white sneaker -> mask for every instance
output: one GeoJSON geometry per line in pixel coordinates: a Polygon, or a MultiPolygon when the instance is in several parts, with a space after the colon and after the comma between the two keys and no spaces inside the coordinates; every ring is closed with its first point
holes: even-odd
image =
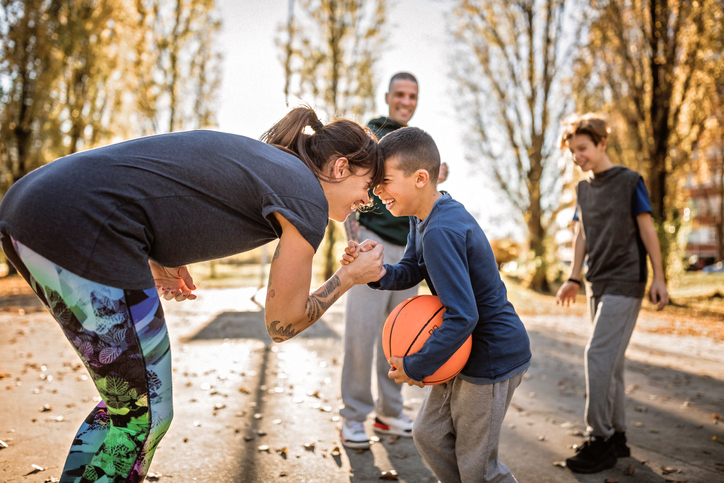
{"type": "Polygon", "coordinates": [[[370,441],[362,422],[344,419],[340,433],[343,446],[356,449],[368,449],[370,446],[370,441]]]}
{"type": "Polygon", "coordinates": [[[374,428],[375,431],[385,434],[390,434],[407,437],[412,437],[413,420],[404,413],[400,413],[398,417],[393,417],[378,415],[375,417],[374,428]]]}

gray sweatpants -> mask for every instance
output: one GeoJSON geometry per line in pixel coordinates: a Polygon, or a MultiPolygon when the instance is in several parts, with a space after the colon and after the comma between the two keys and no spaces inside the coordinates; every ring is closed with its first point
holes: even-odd
{"type": "Polygon", "coordinates": [[[625,394],[624,371],[625,352],[631,337],[643,299],[614,295],[604,295],[600,297],[593,297],[589,291],[588,301],[593,327],[591,337],[585,349],[586,397],[585,421],[589,434],[606,438],[611,436],[617,431],[625,432],[625,394]]]}
{"type": "MultiPolygon", "coordinates": [[[[402,291],[383,291],[373,290],[365,285],[357,285],[348,291],[345,314],[344,354],[341,385],[343,407],[340,411],[341,416],[348,419],[363,422],[373,409],[380,415],[397,417],[403,410],[402,386],[389,379],[388,374],[390,368],[382,348],[382,331],[386,318],[395,307],[405,300],[418,294],[416,287],[402,291]],[[372,397],[371,378],[373,364],[377,375],[377,401],[372,397]]],[[[393,264],[398,262],[404,254],[404,247],[381,241],[375,233],[360,225],[359,230],[360,241],[367,239],[380,241],[384,246],[385,263],[393,264]]]]}
{"type": "Polygon", "coordinates": [[[442,483],[468,482],[513,483],[517,481],[507,466],[498,460],[498,446],[503,420],[515,390],[522,380],[525,371],[506,380],[493,384],[478,385],[467,382],[458,377],[445,383],[431,387],[421,406],[413,427],[414,441],[425,462],[442,483]]]}

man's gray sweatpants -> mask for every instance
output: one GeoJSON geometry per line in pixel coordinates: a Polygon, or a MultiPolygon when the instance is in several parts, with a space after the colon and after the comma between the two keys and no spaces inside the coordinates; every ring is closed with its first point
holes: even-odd
{"type": "Polygon", "coordinates": [[[626,430],[625,417],[625,394],[624,371],[625,352],[631,337],[643,299],[616,295],[604,295],[600,297],[593,297],[589,292],[588,301],[593,327],[591,337],[585,349],[586,398],[585,421],[588,432],[592,435],[608,438],[617,431],[622,432],[626,430]]]}
{"type": "Polygon", "coordinates": [[[430,386],[430,391],[425,398],[413,426],[413,439],[425,462],[442,483],[512,483],[516,482],[508,467],[498,459],[498,447],[503,420],[515,390],[523,379],[524,371],[508,379],[494,384],[472,384],[458,377],[441,385],[430,386]]]}
{"type": "MultiPolygon", "coordinates": [[[[403,301],[418,294],[416,287],[402,291],[385,291],[373,290],[365,285],[356,285],[347,292],[345,316],[344,354],[341,384],[343,407],[340,411],[341,416],[351,420],[363,422],[372,410],[384,416],[397,417],[403,410],[402,386],[389,379],[388,374],[390,367],[382,348],[382,332],[385,321],[390,312],[403,301]],[[372,397],[371,376],[374,365],[377,377],[377,401],[372,397]]],[[[360,225],[359,230],[359,240],[371,239],[381,242],[384,246],[384,263],[392,264],[397,263],[403,256],[405,247],[382,241],[375,233],[360,225]]]]}

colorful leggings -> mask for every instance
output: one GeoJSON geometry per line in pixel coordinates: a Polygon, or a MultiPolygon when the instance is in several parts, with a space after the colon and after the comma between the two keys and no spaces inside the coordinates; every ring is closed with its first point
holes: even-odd
{"type": "Polygon", "coordinates": [[[2,242],[4,251],[57,321],[88,370],[102,398],[81,426],[73,442],[62,473],[60,482],[143,482],[156,448],[172,421],[172,379],[170,346],[161,305],[155,289],[139,290],[123,290],[92,282],[56,265],[10,237],[4,235],[2,242]]]}

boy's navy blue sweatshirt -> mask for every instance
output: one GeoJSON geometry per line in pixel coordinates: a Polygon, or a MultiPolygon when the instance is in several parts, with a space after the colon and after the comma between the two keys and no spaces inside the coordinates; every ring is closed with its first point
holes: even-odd
{"type": "Polygon", "coordinates": [[[369,284],[371,288],[386,290],[401,290],[415,286],[424,279],[446,308],[442,327],[435,330],[419,352],[403,358],[404,371],[413,379],[419,381],[432,374],[462,345],[469,335],[473,335],[472,351],[469,359],[459,376],[470,383],[489,384],[505,380],[527,369],[530,365],[531,353],[527,332],[511,303],[507,299],[507,292],[499,274],[493,252],[486,237],[476,221],[461,204],[446,193],[435,202],[426,220],[410,216],[411,228],[405,253],[399,264],[385,265],[386,273],[378,282],[369,284]]]}

